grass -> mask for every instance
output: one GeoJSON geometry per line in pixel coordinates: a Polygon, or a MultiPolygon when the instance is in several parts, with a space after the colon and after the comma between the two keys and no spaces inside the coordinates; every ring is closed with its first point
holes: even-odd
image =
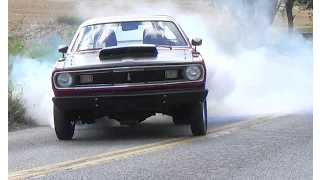
{"type": "Polygon", "coordinates": [[[13,82],[10,80],[9,79],[8,90],[8,123],[9,125],[15,123],[27,123],[26,113],[26,109],[24,106],[24,101],[22,97],[22,88],[15,86],[13,82]],[[13,94],[17,89],[21,91],[18,93],[13,94]]]}
{"type": "Polygon", "coordinates": [[[23,51],[25,49],[25,45],[22,41],[16,40],[12,40],[10,41],[9,39],[8,46],[8,54],[11,55],[16,55],[23,51]]]}
{"type": "Polygon", "coordinates": [[[295,29],[300,32],[313,32],[313,25],[308,25],[304,26],[296,26],[295,29]]]}
{"type": "MultiPolygon", "coordinates": [[[[8,64],[8,118],[8,122],[9,128],[18,124],[28,124],[32,123],[32,119],[27,117],[25,105],[25,101],[22,96],[23,88],[14,82],[14,81],[11,77],[11,70],[15,60],[18,55],[29,58],[38,60],[42,59],[47,60],[52,60],[56,58],[55,56],[60,55],[54,52],[58,46],[56,41],[61,41],[61,39],[55,40],[46,39],[41,42],[28,43],[28,46],[23,38],[19,32],[23,32],[22,26],[23,22],[19,21],[12,26],[9,30],[8,41],[8,57],[9,55],[8,64]]],[[[78,26],[74,25],[79,23],[80,23],[80,19],[65,17],[65,18],[61,17],[56,20],[60,23],[64,23],[73,24],[73,26],[65,32],[67,37],[63,37],[68,40],[71,39],[78,26]]]]}
{"type": "Polygon", "coordinates": [[[23,20],[20,20],[12,26],[11,26],[9,30],[8,41],[8,55],[16,55],[23,51],[25,49],[25,45],[21,37],[20,37],[15,33],[22,30],[22,26],[23,20]]]}
{"type": "Polygon", "coordinates": [[[8,41],[8,52],[9,56],[8,63],[8,73],[9,77],[8,82],[8,122],[9,128],[12,124],[14,126],[17,124],[29,124],[32,122],[30,118],[26,115],[25,101],[22,96],[23,88],[15,83],[12,79],[11,76],[11,71],[15,58],[11,58],[17,55],[23,55],[35,59],[44,56],[48,53],[49,53],[49,49],[44,46],[39,45],[31,46],[31,48],[27,48],[22,40],[12,39],[8,41]]]}
{"type": "MultiPolygon", "coordinates": [[[[26,121],[26,110],[24,106],[24,101],[22,97],[21,98],[22,93],[22,89],[21,88],[19,93],[15,93],[18,89],[20,87],[15,85],[15,84],[10,77],[10,74],[13,62],[11,57],[19,54],[23,51],[24,51],[26,47],[24,43],[20,37],[11,34],[16,34],[14,33],[9,33],[8,40],[8,53],[9,57],[8,62],[8,73],[9,77],[8,82],[8,124],[21,123],[27,122],[26,121]]],[[[9,29],[9,32],[13,32],[20,31],[21,29],[21,22],[17,22],[13,27],[9,29]]]]}
{"type": "Polygon", "coordinates": [[[24,54],[28,57],[32,59],[35,59],[46,56],[46,55],[51,53],[52,49],[48,48],[46,45],[42,44],[34,44],[33,46],[32,44],[24,54]]]}
{"type": "Polygon", "coordinates": [[[83,21],[84,23],[84,20],[80,18],[72,16],[60,16],[57,18],[57,22],[59,23],[66,24],[73,26],[77,25],[77,26],[81,24],[83,21]]]}
{"type": "Polygon", "coordinates": [[[31,123],[30,119],[26,114],[25,101],[22,96],[23,88],[15,83],[11,77],[11,71],[15,58],[13,58],[14,56],[19,55],[26,55],[31,58],[37,58],[41,56],[43,56],[47,53],[48,53],[48,49],[47,52],[45,47],[46,46],[36,45],[35,47],[29,48],[27,49],[23,41],[15,40],[9,40],[8,43],[8,52],[9,56],[8,63],[8,77],[9,75],[8,84],[8,122],[9,128],[12,124],[14,126],[17,124],[29,124],[31,123]]]}
{"type": "Polygon", "coordinates": [[[70,42],[73,36],[76,32],[78,28],[78,26],[72,26],[68,29],[67,33],[67,37],[69,37],[69,40],[70,42]]]}
{"type": "MultiPolygon", "coordinates": [[[[313,25],[294,25],[294,30],[298,32],[305,33],[313,33],[313,25]]],[[[288,29],[288,27],[286,26],[276,26],[279,28],[284,29],[288,29]]]]}

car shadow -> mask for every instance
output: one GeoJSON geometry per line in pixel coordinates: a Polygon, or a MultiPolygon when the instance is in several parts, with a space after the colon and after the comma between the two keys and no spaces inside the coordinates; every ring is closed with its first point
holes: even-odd
{"type": "MultiPolygon", "coordinates": [[[[148,140],[175,138],[188,137],[193,137],[191,130],[190,125],[174,125],[171,116],[166,116],[158,115],[149,118],[140,124],[136,126],[121,126],[117,121],[109,119],[105,119],[99,120],[95,124],[91,125],[80,125],[76,126],[75,135],[73,139],[75,141],[118,141],[139,140],[143,139],[148,140]]],[[[248,119],[248,116],[218,116],[214,117],[208,117],[208,129],[215,131],[213,129],[224,125],[243,120],[248,119]]]]}
{"type": "Polygon", "coordinates": [[[97,123],[90,125],[76,126],[75,135],[73,140],[77,141],[100,140],[111,140],[115,141],[124,140],[149,139],[162,139],[182,137],[188,137],[192,136],[191,130],[189,125],[182,125],[178,126],[174,125],[171,117],[165,116],[154,116],[135,126],[131,126],[121,125],[117,121],[110,119],[105,119],[97,121],[97,123]]]}

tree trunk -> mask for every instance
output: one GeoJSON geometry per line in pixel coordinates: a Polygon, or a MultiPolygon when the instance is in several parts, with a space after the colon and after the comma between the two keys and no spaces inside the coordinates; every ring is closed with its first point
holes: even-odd
{"type": "Polygon", "coordinates": [[[286,10],[288,22],[288,32],[291,34],[293,31],[293,23],[295,16],[293,16],[293,9],[294,1],[296,0],[287,0],[286,3],[286,10]]]}

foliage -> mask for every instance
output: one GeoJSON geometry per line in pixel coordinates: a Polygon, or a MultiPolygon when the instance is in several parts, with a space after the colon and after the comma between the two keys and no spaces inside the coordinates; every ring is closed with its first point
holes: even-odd
{"type": "Polygon", "coordinates": [[[27,121],[27,119],[25,115],[26,111],[26,109],[24,106],[24,101],[22,97],[22,88],[15,86],[13,82],[9,78],[8,85],[8,123],[9,125],[16,122],[19,123],[26,123],[27,121]],[[20,92],[18,93],[13,93],[18,90],[19,90],[18,88],[21,88],[20,89],[20,92]]]}
{"type": "MultiPolygon", "coordinates": [[[[69,42],[73,36],[74,32],[76,31],[78,26],[76,25],[71,26],[63,30],[62,34],[56,33],[47,37],[41,37],[35,41],[34,40],[27,42],[24,37],[25,34],[23,26],[23,20],[13,24],[9,27],[8,40],[8,77],[9,75],[8,84],[8,122],[9,126],[17,123],[22,124],[31,123],[30,118],[26,116],[25,101],[22,96],[23,89],[12,80],[11,76],[11,72],[12,66],[17,58],[16,57],[20,55],[27,58],[36,59],[40,61],[46,61],[51,60],[53,61],[61,55],[57,53],[56,49],[61,42],[69,42]]],[[[61,18],[56,21],[60,21],[60,23],[68,23],[75,24],[81,21],[74,18],[61,18]]]]}
{"type": "Polygon", "coordinates": [[[57,22],[60,23],[67,24],[72,26],[76,25],[80,25],[83,21],[82,19],[77,17],[71,16],[60,16],[57,18],[57,22]]]}
{"type": "Polygon", "coordinates": [[[311,10],[309,9],[313,9],[313,0],[295,0],[301,5],[303,5],[306,9],[311,10]]]}

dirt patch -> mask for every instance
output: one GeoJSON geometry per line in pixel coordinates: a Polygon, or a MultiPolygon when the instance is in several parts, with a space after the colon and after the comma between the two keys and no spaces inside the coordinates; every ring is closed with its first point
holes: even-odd
{"type": "MultiPolygon", "coordinates": [[[[296,30],[303,32],[313,32],[313,10],[305,10],[295,7],[293,10],[293,15],[295,16],[294,23],[296,30]]],[[[286,28],[288,23],[286,13],[279,11],[274,21],[273,25],[278,27],[282,27],[286,28]]]]}
{"type": "Polygon", "coordinates": [[[46,23],[54,21],[57,16],[62,15],[70,15],[72,8],[75,3],[75,1],[69,0],[34,0],[30,1],[20,0],[9,0],[8,3],[8,20],[9,24],[19,21],[22,19],[26,22],[41,23],[46,23]]]}
{"type": "MultiPolygon", "coordinates": [[[[100,7],[104,6],[110,8],[110,2],[112,1],[115,9],[118,8],[126,9],[126,8],[130,9],[129,5],[131,5],[134,3],[126,3],[125,1],[103,0],[94,0],[96,1],[88,0],[34,0],[30,1],[20,0],[8,0],[8,17],[9,25],[22,19],[26,22],[34,24],[46,24],[55,21],[58,16],[78,16],[82,14],[81,10],[74,8],[81,3],[85,3],[86,6],[94,8],[100,7]]],[[[206,14],[210,11],[208,5],[207,7],[206,2],[189,0],[177,0],[176,3],[180,5],[179,8],[193,12],[200,11],[206,14]],[[201,9],[197,8],[201,6],[201,9]],[[206,7],[205,9],[202,7],[206,7]]],[[[296,16],[295,21],[295,26],[308,25],[312,25],[313,23],[309,17],[314,12],[311,10],[301,10],[295,7],[293,11],[296,16]]],[[[287,21],[286,16],[283,16],[283,13],[279,12],[274,22],[274,25],[279,26],[287,26],[287,21]]],[[[155,1],[149,0],[143,0],[146,4],[150,4],[155,1]]],[[[134,0],[137,1],[142,1],[140,0],[134,0]]]]}

